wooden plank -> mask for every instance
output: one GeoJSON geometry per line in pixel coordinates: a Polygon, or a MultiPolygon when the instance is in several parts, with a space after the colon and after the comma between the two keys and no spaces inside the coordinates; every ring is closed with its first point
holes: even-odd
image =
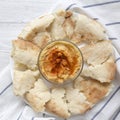
{"type": "Polygon", "coordinates": [[[42,14],[46,14],[45,13],[50,11],[51,7],[56,3],[56,0],[33,0],[35,1],[31,0],[2,0],[4,1],[0,1],[0,21],[1,23],[10,22],[18,22],[18,23],[30,21],[30,20],[39,16],[42,14]]]}
{"type": "Polygon", "coordinates": [[[10,46],[10,44],[11,40],[16,39],[19,33],[20,33],[24,26],[24,24],[17,24],[3,23],[5,24],[0,24],[0,42],[1,40],[3,45],[4,44],[10,46]]]}

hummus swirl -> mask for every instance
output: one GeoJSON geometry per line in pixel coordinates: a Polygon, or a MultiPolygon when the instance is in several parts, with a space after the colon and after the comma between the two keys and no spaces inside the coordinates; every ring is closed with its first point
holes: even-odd
{"type": "Polygon", "coordinates": [[[79,48],[78,48],[73,44],[69,42],[65,41],[54,41],[46,46],[42,51],[39,58],[39,67],[42,74],[46,79],[52,82],[61,83],[62,83],[69,80],[74,79],[77,75],[82,66],[82,57],[80,53],[79,48]]]}

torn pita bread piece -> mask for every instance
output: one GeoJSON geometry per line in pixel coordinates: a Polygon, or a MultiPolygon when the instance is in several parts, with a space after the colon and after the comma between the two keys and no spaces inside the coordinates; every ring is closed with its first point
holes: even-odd
{"type": "Polygon", "coordinates": [[[109,40],[106,40],[99,42],[95,44],[87,45],[81,48],[81,51],[83,55],[84,61],[86,61],[89,65],[93,65],[93,66],[104,63],[110,56],[113,56],[113,47],[110,41],[109,40]]]}
{"type": "MultiPolygon", "coordinates": [[[[67,38],[67,39],[71,39],[74,33],[75,25],[76,21],[74,17],[72,12],[68,11],[67,10],[66,15],[68,14],[70,15],[66,17],[64,21],[62,26],[66,34],[67,38]]],[[[75,41],[74,42],[75,44],[75,41]]]]}
{"type": "Polygon", "coordinates": [[[53,40],[57,40],[66,38],[67,37],[64,30],[62,26],[65,20],[65,11],[59,11],[55,13],[53,13],[53,14],[55,18],[54,22],[51,24],[51,26],[50,30],[49,30],[53,39],[53,40]]]}
{"type": "Polygon", "coordinates": [[[48,15],[50,14],[37,18],[26,25],[22,31],[19,35],[18,38],[25,40],[32,41],[33,39],[37,34],[37,33],[41,32],[45,32],[48,26],[49,28],[50,24],[54,21],[54,16],[52,14],[48,15]]]}
{"type": "Polygon", "coordinates": [[[26,67],[33,70],[37,69],[37,63],[38,57],[40,50],[37,46],[30,42],[18,39],[19,40],[13,40],[12,43],[12,51],[11,56],[13,57],[14,61],[22,64],[28,66],[26,67]]]}
{"type": "Polygon", "coordinates": [[[95,79],[101,82],[101,83],[106,82],[110,82],[114,79],[116,70],[116,64],[114,62],[113,58],[109,58],[105,63],[94,66],[90,66],[84,69],[83,70],[81,74],[81,76],[88,77],[95,79]]]}
{"type": "Polygon", "coordinates": [[[60,116],[58,117],[66,118],[70,117],[70,114],[68,110],[67,104],[65,98],[65,89],[63,88],[53,88],[51,93],[51,97],[52,97],[50,101],[46,104],[46,110],[55,114],[56,115],[60,116]]]}
{"type": "Polygon", "coordinates": [[[86,42],[87,43],[93,43],[101,40],[105,40],[106,38],[106,34],[105,30],[102,25],[98,22],[84,15],[80,14],[75,14],[77,15],[76,20],[77,18],[76,23],[76,24],[72,38],[72,42],[73,41],[77,39],[78,43],[82,41],[86,42]]]}
{"type": "Polygon", "coordinates": [[[79,89],[77,89],[69,87],[70,88],[66,88],[66,97],[68,109],[72,115],[82,114],[89,110],[92,106],[91,105],[87,100],[86,96],[81,92],[80,93],[79,89]]]}
{"type": "MultiPolygon", "coordinates": [[[[16,62],[14,62],[14,70],[17,71],[25,72],[26,71],[30,69],[26,68],[28,67],[20,63],[16,62]]],[[[36,79],[40,78],[41,76],[39,70],[35,70],[33,71],[32,72],[32,73],[36,79]]]]}
{"type": "Polygon", "coordinates": [[[38,47],[42,49],[46,46],[45,45],[49,44],[47,43],[52,41],[52,39],[49,33],[47,32],[41,32],[37,34],[33,39],[33,43],[34,43],[38,46],[40,46],[38,47]]]}
{"type": "Polygon", "coordinates": [[[60,11],[58,11],[52,14],[55,16],[55,20],[54,21],[51,25],[51,26],[50,30],[49,30],[51,34],[53,39],[56,40],[62,39],[66,40],[67,38],[67,40],[71,39],[74,31],[75,25],[75,21],[73,16],[72,18],[73,14],[71,11],[58,10],[60,11]]]}
{"type": "Polygon", "coordinates": [[[44,83],[43,80],[39,79],[35,82],[35,83],[33,88],[28,91],[25,95],[25,98],[30,106],[37,112],[41,112],[45,110],[45,105],[47,101],[48,103],[49,99],[50,101],[51,95],[48,88],[47,87],[44,83]]]}
{"type": "Polygon", "coordinates": [[[13,89],[15,94],[21,96],[22,96],[33,87],[36,80],[36,77],[39,75],[34,72],[30,70],[22,71],[14,70],[13,83],[13,89]]]}
{"type": "Polygon", "coordinates": [[[85,96],[87,98],[87,102],[88,101],[94,105],[94,104],[98,102],[109,94],[112,88],[112,85],[109,83],[100,83],[99,81],[89,78],[88,79],[81,77],[79,77],[79,78],[75,80],[74,87],[80,90],[80,92],[82,92],[85,96]]]}

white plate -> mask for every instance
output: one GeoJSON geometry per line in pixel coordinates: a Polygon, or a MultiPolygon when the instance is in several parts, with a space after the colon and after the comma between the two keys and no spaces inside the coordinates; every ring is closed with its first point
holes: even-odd
{"type": "MultiPolygon", "coordinates": [[[[91,114],[92,111],[92,114],[95,108],[92,108],[92,109],[83,115],[76,115],[69,118],[69,120],[83,120],[84,119],[85,120],[86,119],[88,114],[91,114]]],[[[13,79],[13,74],[14,62],[11,57],[10,59],[10,67],[12,79],[13,79]]],[[[46,116],[52,116],[56,118],[57,120],[60,119],[58,120],[63,120],[63,119],[58,117],[55,115],[48,112],[41,112],[46,114],[46,116]]],[[[79,10],[82,10],[78,13],[75,14],[77,14],[81,13],[86,15],[91,18],[91,15],[90,15],[81,9],[79,10]]],[[[114,47],[115,53],[115,58],[116,60],[118,55],[119,55],[116,49],[114,47]]],[[[94,106],[96,107],[101,103],[105,101],[101,100],[102,101],[94,106]]],[[[116,80],[113,82],[116,83],[114,82],[117,81],[118,78],[116,78],[116,80]]],[[[104,27],[106,26],[100,22],[104,27]]],[[[25,99],[24,101],[28,104],[25,99]]],[[[108,38],[107,34],[106,37],[108,38]]],[[[80,46],[79,45],[79,47],[80,47],[80,46]]],[[[117,85],[115,85],[115,86],[116,86],[117,85]]]]}

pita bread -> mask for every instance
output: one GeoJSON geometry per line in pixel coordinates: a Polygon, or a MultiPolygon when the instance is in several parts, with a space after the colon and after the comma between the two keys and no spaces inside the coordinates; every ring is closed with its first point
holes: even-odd
{"type": "Polygon", "coordinates": [[[110,56],[113,56],[113,47],[110,41],[106,40],[99,42],[95,44],[89,45],[87,45],[81,48],[81,50],[83,55],[84,61],[86,61],[89,65],[93,65],[93,66],[104,63],[110,56]]]}
{"type": "Polygon", "coordinates": [[[100,40],[104,40],[106,39],[106,35],[105,30],[102,26],[101,24],[94,20],[93,20],[86,16],[81,14],[77,14],[76,21],[76,25],[74,31],[74,33],[72,37],[73,42],[76,38],[78,42],[77,43],[81,42],[82,41],[89,43],[91,43],[96,42],[100,40]],[[81,36],[80,38],[77,36],[81,36]]]}
{"type": "Polygon", "coordinates": [[[69,113],[66,101],[64,97],[65,97],[65,89],[63,88],[56,88],[52,89],[51,95],[52,97],[50,101],[46,104],[46,109],[51,112],[61,117],[66,118],[70,117],[70,113],[69,113]]]}
{"type": "Polygon", "coordinates": [[[53,88],[52,91],[52,95],[51,93],[52,97],[51,99],[46,105],[46,109],[55,114],[61,117],[66,118],[70,117],[70,115],[82,114],[87,111],[87,110],[91,108],[91,104],[87,101],[86,102],[86,98],[85,95],[81,92],[79,92],[79,89],[74,89],[71,85],[67,85],[64,90],[64,88],[53,88]]]}
{"type": "Polygon", "coordinates": [[[110,93],[112,87],[111,84],[107,83],[100,83],[99,81],[89,78],[87,79],[80,77],[79,78],[75,80],[75,82],[74,87],[80,90],[80,92],[82,92],[85,96],[87,98],[87,102],[88,101],[94,105],[94,104],[98,102],[110,93]]]}
{"type": "Polygon", "coordinates": [[[66,39],[70,40],[75,43],[85,42],[90,43],[96,42],[100,40],[104,40],[106,39],[106,35],[105,30],[102,26],[101,24],[94,20],[93,20],[86,16],[81,14],[77,14],[70,11],[61,11],[57,12],[54,16],[55,16],[55,20],[52,25],[51,27],[51,31],[52,35],[55,40],[62,39],[66,39]]]}
{"type": "Polygon", "coordinates": [[[33,39],[33,43],[34,43],[40,47],[38,48],[42,48],[41,49],[45,47],[46,44],[52,40],[52,39],[49,33],[47,32],[41,32],[37,34],[33,39]]]}
{"type": "Polygon", "coordinates": [[[32,41],[34,37],[35,37],[37,33],[46,31],[46,28],[50,26],[49,25],[54,21],[54,16],[50,14],[51,15],[46,15],[39,18],[37,18],[26,25],[22,31],[19,35],[18,38],[30,41],[32,41]]]}
{"type": "Polygon", "coordinates": [[[25,97],[30,106],[32,106],[32,107],[36,112],[40,112],[45,110],[45,106],[46,102],[48,102],[50,100],[51,96],[49,91],[47,87],[41,79],[37,79],[39,80],[35,82],[34,88],[30,89],[28,93],[25,94],[25,97]]]}
{"type": "Polygon", "coordinates": [[[15,70],[14,73],[13,83],[14,89],[14,93],[17,95],[22,96],[29,90],[33,87],[36,80],[34,73],[30,70],[22,71],[15,70]]]}
{"type": "Polygon", "coordinates": [[[27,66],[28,68],[33,70],[37,69],[37,63],[38,57],[40,50],[37,46],[30,42],[18,39],[19,40],[16,40],[12,41],[12,47],[13,45],[11,56],[13,57],[14,61],[15,61],[22,64],[27,66]]]}
{"type": "Polygon", "coordinates": [[[91,43],[96,42],[100,40],[104,40],[106,39],[106,35],[105,30],[100,23],[84,15],[80,14],[74,13],[71,11],[60,10],[60,11],[55,12],[55,13],[44,16],[41,17],[34,20],[28,24],[27,24],[18,37],[18,38],[31,41],[41,47],[43,43],[42,41],[45,41],[44,46],[46,42],[53,40],[59,40],[61,39],[66,40],[70,40],[75,43],[79,43],[84,42],[91,43]]]}
{"type": "MultiPolygon", "coordinates": [[[[100,101],[110,93],[112,87],[111,82],[115,76],[115,72],[116,68],[113,57],[113,49],[112,45],[110,41],[106,40],[106,32],[100,23],[94,20],[89,17],[82,14],[78,14],[71,11],[60,10],[60,11],[43,16],[34,20],[27,24],[18,37],[18,40],[14,40],[12,43],[12,51],[11,55],[14,61],[14,74],[13,85],[14,93],[19,96],[23,97],[32,108],[37,112],[41,112],[45,110],[55,114],[56,115],[63,118],[68,118],[72,115],[82,114],[84,113],[93,107],[93,105],[100,101]],[[80,76],[70,84],[58,87],[50,85],[49,88],[52,87],[52,89],[48,89],[45,83],[40,79],[40,75],[37,64],[39,52],[46,44],[53,40],[69,40],[77,44],[85,45],[81,49],[85,63],[83,69],[81,76],[80,76]]],[[[45,68],[50,69],[48,63],[45,68]]]]}
{"type": "Polygon", "coordinates": [[[55,19],[51,26],[50,31],[51,35],[53,40],[57,40],[66,38],[66,35],[64,30],[62,26],[65,20],[65,18],[63,14],[65,14],[65,12],[63,11],[61,11],[55,14],[54,15],[55,19]]]}
{"type": "Polygon", "coordinates": [[[116,66],[113,59],[111,58],[109,58],[105,63],[94,66],[90,66],[84,69],[83,70],[81,74],[82,76],[86,77],[90,77],[99,81],[103,83],[104,82],[111,82],[114,78],[115,76],[116,66]]]}
{"type": "Polygon", "coordinates": [[[81,92],[79,92],[79,89],[75,89],[70,87],[66,89],[66,97],[68,108],[70,112],[72,115],[81,114],[85,113],[85,112],[91,108],[91,106],[89,102],[87,100],[85,95],[81,92]]]}
{"type": "Polygon", "coordinates": [[[75,25],[75,21],[72,16],[67,18],[64,20],[64,21],[63,25],[62,25],[68,39],[71,39],[74,32],[75,25]]]}

